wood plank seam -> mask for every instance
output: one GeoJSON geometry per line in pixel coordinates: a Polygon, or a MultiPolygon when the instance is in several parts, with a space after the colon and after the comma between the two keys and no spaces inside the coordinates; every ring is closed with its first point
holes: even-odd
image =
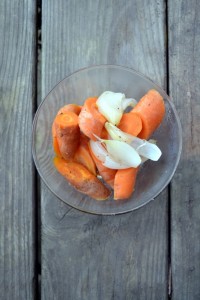
{"type": "MultiPolygon", "coordinates": [[[[171,262],[171,184],[170,182],[167,188],[168,190],[168,299],[171,299],[172,289],[172,281],[171,262]]],[[[168,25],[169,27],[168,20],[168,0],[165,0],[165,20],[166,28],[166,42],[165,40],[166,46],[166,91],[169,96],[169,53],[168,32],[169,30],[168,25]]]]}
{"type": "MultiPolygon", "coordinates": [[[[39,176],[37,172],[35,172],[34,176],[35,198],[35,294],[35,299],[41,299],[41,279],[40,281],[41,275],[41,209],[40,196],[41,198],[40,192],[41,188],[40,187],[40,180],[39,176]]],[[[36,60],[35,69],[35,86],[36,94],[35,92],[34,113],[35,113],[37,109],[38,103],[39,103],[38,98],[40,94],[39,90],[40,88],[40,84],[39,82],[41,77],[40,72],[39,63],[40,65],[41,40],[41,0],[37,0],[35,5],[36,5],[36,33],[35,56],[35,62],[36,60]]]]}

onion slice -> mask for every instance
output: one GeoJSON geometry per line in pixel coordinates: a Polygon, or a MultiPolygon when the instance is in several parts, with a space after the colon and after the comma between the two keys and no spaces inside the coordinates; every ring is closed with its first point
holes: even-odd
{"type": "Polygon", "coordinates": [[[155,161],[159,161],[158,160],[162,154],[162,153],[158,146],[156,145],[154,140],[147,141],[131,135],[126,133],[122,131],[111,123],[105,122],[105,127],[109,134],[114,140],[123,141],[129,144],[137,151],[137,153],[145,158],[155,161]]]}
{"type": "Polygon", "coordinates": [[[125,164],[124,163],[117,161],[115,161],[112,157],[106,150],[101,143],[102,142],[90,140],[90,147],[93,153],[103,164],[105,166],[111,169],[125,169],[130,167],[125,164]]]}
{"type": "Polygon", "coordinates": [[[126,98],[122,101],[122,105],[123,111],[128,107],[130,106],[133,107],[137,104],[137,101],[135,99],[131,98],[126,98]]]}
{"type": "Polygon", "coordinates": [[[106,122],[105,125],[105,127],[109,134],[112,139],[115,140],[126,142],[130,144],[132,142],[133,138],[133,136],[120,130],[119,128],[108,122],[106,122]]]}
{"type": "Polygon", "coordinates": [[[135,149],[125,142],[116,140],[110,140],[100,139],[98,136],[94,135],[100,142],[105,144],[106,149],[110,155],[111,155],[114,160],[128,166],[129,167],[135,167],[135,168],[139,166],[141,162],[141,159],[139,155],[135,149]]]}
{"type": "Polygon", "coordinates": [[[134,99],[130,98],[125,98],[125,95],[121,93],[115,93],[110,91],[106,91],[100,95],[96,103],[99,111],[109,122],[113,124],[118,125],[121,119],[124,110],[129,106],[135,106],[137,102],[134,99]]]}

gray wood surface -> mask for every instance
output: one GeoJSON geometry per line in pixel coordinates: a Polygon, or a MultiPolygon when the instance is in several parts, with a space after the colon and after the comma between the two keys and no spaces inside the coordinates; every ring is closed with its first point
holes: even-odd
{"type": "MultiPolygon", "coordinates": [[[[96,216],[83,213],[73,209],[56,199],[43,184],[41,191],[42,243],[42,281],[41,289],[42,299],[93,299],[167,299],[168,271],[168,246],[167,239],[168,217],[167,191],[165,190],[156,200],[145,207],[134,212],[119,216],[109,217],[96,216]]],[[[166,82],[165,31],[165,5],[163,0],[153,1],[142,0],[132,1],[80,1],[50,0],[42,2],[42,51],[41,60],[42,82],[42,98],[46,95],[58,81],[77,69],[94,64],[111,63],[131,67],[144,73],[163,86],[166,82]]]]}
{"type": "Polygon", "coordinates": [[[181,300],[192,300],[200,299],[200,200],[200,129],[200,84],[200,57],[199,53],[200,45],[200,2],[195,0],[189,1],[186,0],[178,1],[169,0],[169,41],[170,93],[174,101],[181,119],[183,131],[183,150],[180,164],[172,182],[171,199],[171,215],[172,221],[171,228],[172,240],[171,248],[172,270],[172,299],[181,300]]]}
{"type": "Polygon", "coordinates": [[[0,189],[1,193],[0,226],[0,298],[4,300],[34,299],[34,293],[35,281],[34,274],[34,215],[33,168],[31,154],[31,134],[34,94],[35,46],[35,5],[32,0],[22,1],[18,0],[14,1],[1,0],[0,3],[0,116],[0,134],[1,138],[0,153],[0,189]]]}

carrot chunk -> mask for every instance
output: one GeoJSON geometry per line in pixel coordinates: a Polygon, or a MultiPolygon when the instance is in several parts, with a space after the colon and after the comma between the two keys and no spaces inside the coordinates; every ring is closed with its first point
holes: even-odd
{"type": "Polygon", "coordinates": [[[94,98],[87,98],[83,106],[79,115],[79,126],[81,131],[92,140],[97,140],[94,136],[95,133],[98,136],[100,136],[104,125],[106,121],[106,120],[103,116],[98,110],[96,103],[97,97],[92,97],[94,98]]]}
{"type": "Polygon", "coordinates": [[[56,114],[60,115],[58,114],[63,114],[69,111],[73,112],[78,115],[79,115],[79,114],[81,110],[82,106],[74,104],[68,104],[59,109],[58,113],[56,114]]]}
{"type": "Polygon", "coordinates": [[[134,136],[137,136],[140,132],[142,129],[142,121],[139,115],[136,114],[132,112],[128,112],[130,113],[124,113],[122,117],[118,126],[119,129],[125,132],[134,136]]]}
{"type": "Polygon", "coordinates": [[[87,137],[82,133],[80,135],[80,144],[75,154],[74,159],[77,162],[81,164],[87,168],[92,174],[96,175],[96,166],[94,161],[90,153],[88,143],[89,142],[89,138],[87,137]]]}
{"type": "Polygon", "coordinates": [[[135,183],[138,170],[138,168],[129,168],[127,169],[121,169],[117,171],[115,176],[114,183],[114,199],[116,200],[125,199],[129,198],[134,190],[135,183]]]}
{"type": "Polygon", "coordinates": [[[142,129],[140,133],[139,132],[138,137],[144,139],[148,139],[154,131],[155,131],[162,121],[164,117],[165,113],[165,105],[162,96],[155,90],[150,90],[147,94],[142,97],[138,103],[132,110],[135,114],[138,114],[142,121],[142,129]]]}
{"type": "Polygon", "coordinates": [[[53,121],[52,128],[52,134],[53,144],[53,148],[55,153],[58,157],[62,157],[62,155],[60,151],[58,143],[56,133],[55,124],[53,121]]]}
{"type": "Polygon", "coordinates": [[[78,124],[78,116],[74,113],[69,111],[64,114],[57,115],[54,121],[57,140],[61,155],[67,160],[72,159],[77,149],[79,144],[80,130],[78,124]]]}
{"type": "Polygon", "coordinates": [[[109,189],[94,175],[89,171],[82,165],[78,163],[74,162],[68,162],[61,158],[55,157],[54,160],[54,164],[58,172],[65,177],[72,186],[80,192],[89,196],[97,200],[105,200],[109,197],[110,193],[109,189]]]}

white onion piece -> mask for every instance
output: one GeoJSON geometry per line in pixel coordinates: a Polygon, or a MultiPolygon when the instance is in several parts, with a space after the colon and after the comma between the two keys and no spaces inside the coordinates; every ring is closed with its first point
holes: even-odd
{"type": "Polygon", "coordinates": [[[122,117],[122,111],[117,109],[112,108],[114,107],[109,106],[109,104],[107,103],[103,104],[101,101],[99,105],[98,104],[98,109],[99,111],[110,123],[118,125],[122,117]]]}
{"type": "Polygon", "coordinates": [[[110,122],[114,124],[118,125],[121,119],[123,111],[122,106],[122,99],[125,99],[125,95],[121,93],[114,93],[109,91],[105,91],[107,92],[102,93],[99,98],[98,98],[96,103],[98,107],[99,112],[110,122]]]}
{"type": "Polygon", "coordinates": [[[110,91],[106,91],[100,95],[96,102],[99,111],[109,122],[113,124],[118,125],[121,119],[124,110],[129,106],[135,106],[137,102],[134,99],[130,98],[125,98],[125,95],[121,93],[115,93],[110,91]]]}
{"type": "Polygon", "coordinates": [[[101,104],[109,103],[110,106],[115,109],[122,110],[122,106],[121,104],[123,99],[125,99],[125,95],[121,93],[115,93],[110,91],[106,91],[100,95],[97,100],[97,106],[99,106],[101,104]]]}
{"type": "MultiPolygon", "coordinates": [[[[142,162],[143,163],[149,160],[149,159],[140,155],[142,162]]],[[[156,142],[158,142],[154,139],[150,139],[148,142],[156,145],[156,142]]]]}
{"type": "Polygon", "coordinates": [[[121,162],[114,161],[111,157],[112,156],[107,156],[105,162],[103,162],[103,165],[111,169],[125,169],[130,167],[128,166],[125,164],[124,164],[121,162]]]}
{"type": "Polygon", "coordinates": [[[97,141],[94,141],[90,140],[90,146],[92,151],[97,158],[101,161],[102,161],[103,165],[111,169],[125,169],[129,167],[129,166],[118,161],[113,160],[113,159],[111,156],[102,145],[101,142],[97,141]]]}
{"type": "Polygon", "coordinates": [[[103,162],[105,161],[106,157],[108,154],[108,153],[104,147],[102,145],[100,141],[96,141],[90,140],[90,146],[92,151],[97,158],[103,162]]]}
{"type": "Polygon", "coordinates": [[[104,142],[106,145],[107,150],[113,157],[113,158],[122,162],[128,166],[131,167],[137,167],[140,165],[141,161],[141,159],[137,152],[135,151],[136,150],[126,143],[121,141],[111,140],[104,140],[104,142]]]}
{"type": "Polygon", "coordinates": [[[105,125],[105,127],[109,134],[112,139],[126,142],[130,144],[133,139],[133,136],[122,131],[117,127],[112,124],[108,122],[106,122],[105,125]]]}
{"type": "Polygon", "coordinates": [[[152,142],[144,140],[126,133],[122,131],[118,128],[112,124],[106,122],[105,127],[112,138],[116,140],[123,140],[123,141],[128,143],[136,150],[138,154],[148,159],[155,161],[157,161],[160,157],[162,153],[160,149],[159,149],[157,145],[155,145],[155,141],[154,140],[150,140],[154,142],[152,142]]]}
{"type": "Polygon", "coordinates": [[[146,141],[143,144],[136,149],[138,153],[142,156],[146,158],[154,161],[158,161],[158,160],[160,157],[162,153],[160,149],[159,149],[157,145],[150,143],[146,141]]]}
{"type": "Polygon", "coordinates": [[[135,99],[131,98],[125,98],[122,102],[122,107],[123,111],[128,107],[130,106],[133,107],[137,104],[137,101],[135,99]]]}
{"type": "Polygon", "coordinates": [[[125,142],[116,140],[110,140],[100,139],[98,136],[94,135],[97,139],[106,145],[106,148],[108,152],[112,157],[114,160],[119,162],[128,167],[137,167],[140,165],[141,161],[141,159],[139,155],[135,149],[125,142]]]}

